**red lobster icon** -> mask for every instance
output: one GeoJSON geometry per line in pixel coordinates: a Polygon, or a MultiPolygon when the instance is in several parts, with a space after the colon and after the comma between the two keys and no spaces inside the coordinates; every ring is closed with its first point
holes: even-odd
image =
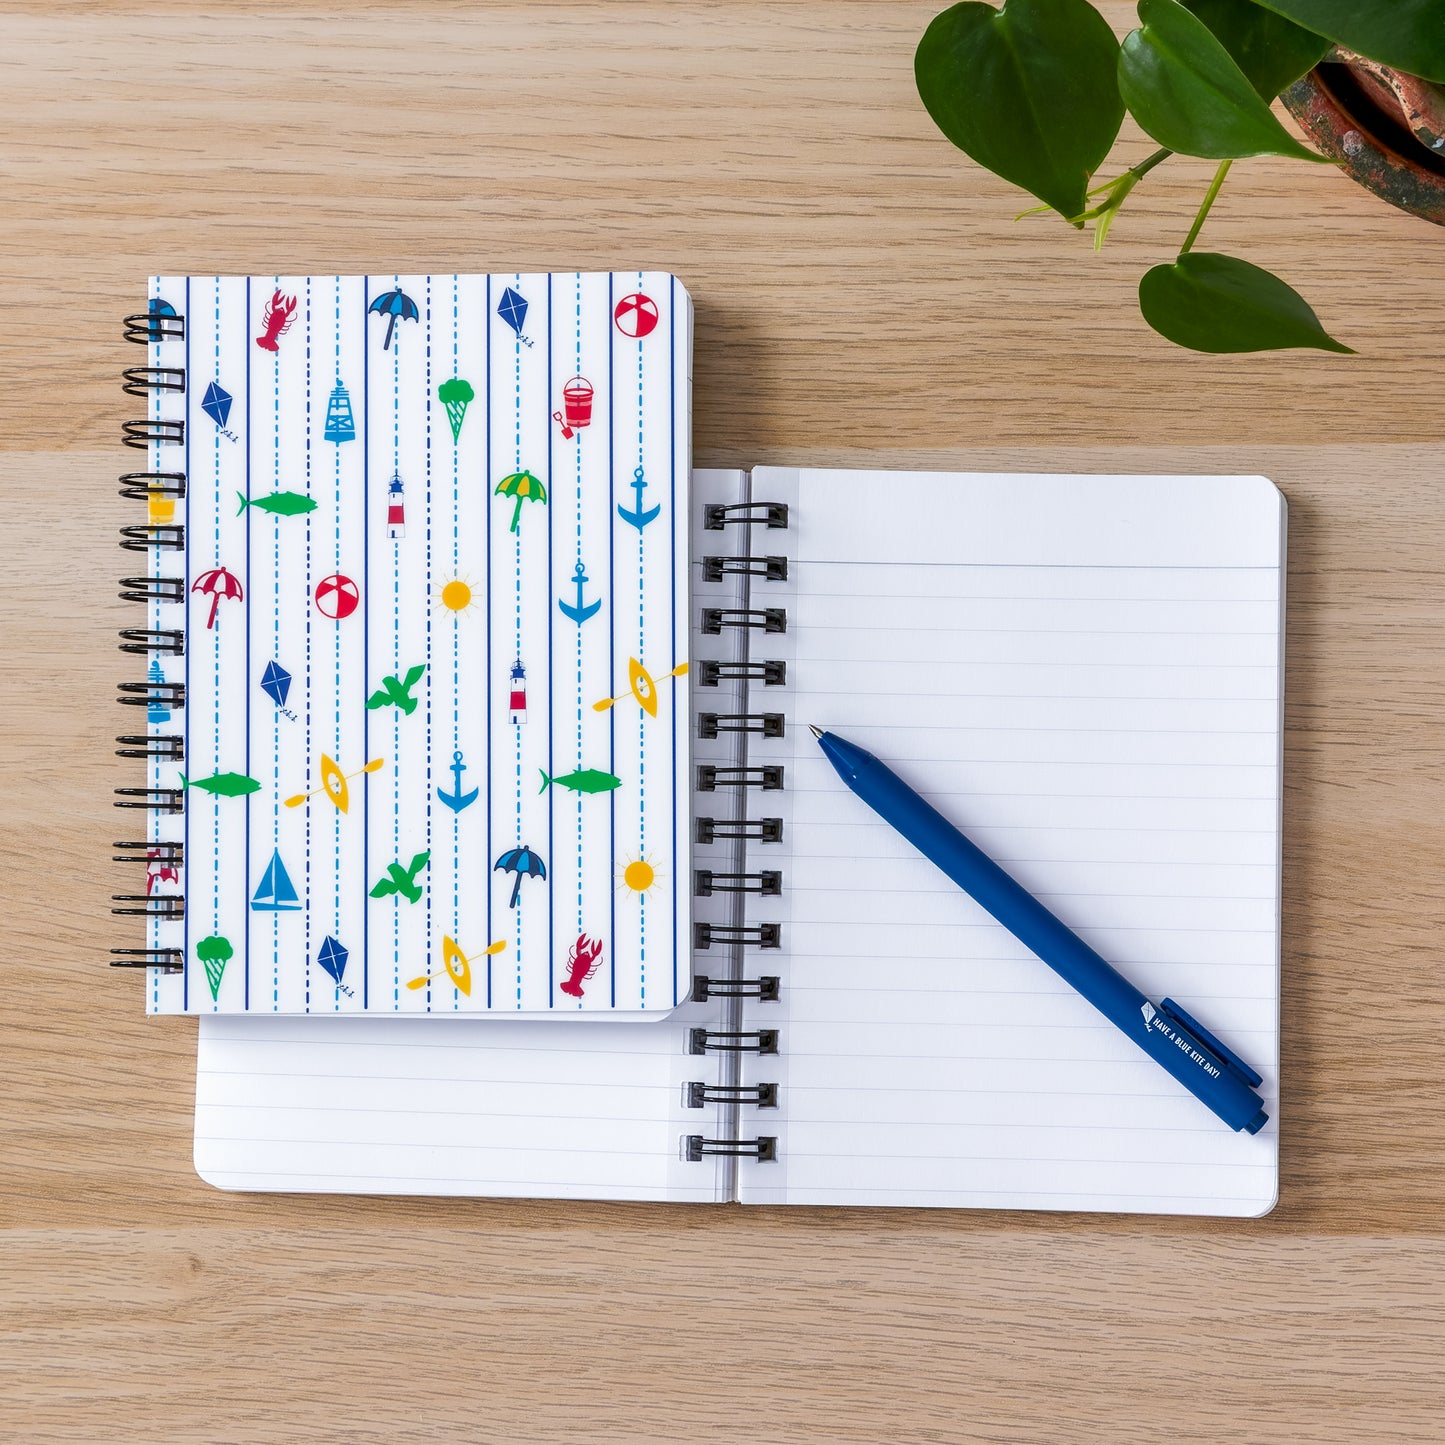
{"type": "Polygon", "coordinates": [[[601,940],[592,940],[583,932],[570,950],[568,960],[567,977],[560,984],[561,992],[577,998],[583,997],[583,983],[594,975],[600,966],[603,945],[601,940]]]}
{"type": "Polygon", "coordinates": [[[147,849],[148,864],[146,878],[147,896],[149,897],[157,884],[167,882],[179,884],[179,871],[170,863],[154,863],[163,856],[162,849],[147,849]]]}
{"type": "Polygon", "coordinates": [[[297,304],[296,296],[284,296],[278,288],[268,303],[263,314],[264,334],[256,338],[256,345],[273,353],[279,351],[279,337],[289,330],[297,304]]]}

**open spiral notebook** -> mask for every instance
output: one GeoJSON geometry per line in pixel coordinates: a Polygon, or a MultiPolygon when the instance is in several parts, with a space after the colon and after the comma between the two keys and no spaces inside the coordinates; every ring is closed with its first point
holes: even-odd
{"type": "Polygon", "coordinates": [[[955,475],[764,469],[694,474],[692,506],[692,808],[693,998],[660,1021],[201,1017],[195,1163],[207,1181],[231,1189],[1091,1210],[1253,1216],[1271,1209],[1277,1191],[1284,502],[1263,477],[955,475]],[[836,728],[886,760],[1153,998],[1169,993],[1261,1070],[1269,1123],[1258,1136],[1231,1133],[840,786],[807,732],[809,721],[836,728]],[[746,518],[737,539],[707,525],[746,518]],[[718,609],[750,625],[716,630],[718,609]]]}

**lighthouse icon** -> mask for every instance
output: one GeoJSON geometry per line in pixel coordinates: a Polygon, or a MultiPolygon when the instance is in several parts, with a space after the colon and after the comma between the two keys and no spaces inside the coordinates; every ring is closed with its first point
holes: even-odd
{"type": "Polygon", "coordinates": [[[519,658],[510,669],[510,700],[509,705],[510,721],[515,725],[525,724],[527,720],[527,702],[526,698],[525,669],[519,658]]]}
{"type": "Polygon", "coordinates": [[[399,473],[394,473],[388,488],[387,525],[387,534],[389,539],[401,539],[405,536],[404,489],[399,473]]]}

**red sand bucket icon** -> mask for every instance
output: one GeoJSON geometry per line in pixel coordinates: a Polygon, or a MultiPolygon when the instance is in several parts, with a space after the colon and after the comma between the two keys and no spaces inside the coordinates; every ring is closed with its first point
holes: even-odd
{"type": "Polygon", "coordinates": [[[563,411],[553,412],[553,419],[560,425],[563,439],[572,439],[575,430],[590,426],[594,393],[592,385],[583,377],[575,376],[563,386],[563,411]]]}

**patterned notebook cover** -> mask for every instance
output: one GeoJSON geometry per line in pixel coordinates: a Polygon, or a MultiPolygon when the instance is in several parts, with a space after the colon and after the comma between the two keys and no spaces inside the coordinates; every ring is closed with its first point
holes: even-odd
{"type": "MultiPolygon", "coordinates": [[[[185,368],[184,396],[156,395],[153,418],[184,418],[184,442],[151,449],[154,470],[184,471],[185,657],[154,659],[151,679],[184,683],[186,703],[174,717],[152,712],[153,731],[184,734],[184,764],[151,763],[151,786],[184,788],[184,815],[153,819],[152,838],[184,842],[185,921],[153,923],[152,944],[184,949],[183,973],[150,973],[150,1012],[542,1014],[671,1010],[689,984],[688,515],[691,299],[672,275],[636,273],[155,279],[150,312],[183,314],[185,336],[150,343],[152,365],[185,368]]],[[[181,627],[182,605],[155,603],[151,627],[181,627]]],[[[176,575],[175,554],[156,553],[152,575],[176,575]]]]}

